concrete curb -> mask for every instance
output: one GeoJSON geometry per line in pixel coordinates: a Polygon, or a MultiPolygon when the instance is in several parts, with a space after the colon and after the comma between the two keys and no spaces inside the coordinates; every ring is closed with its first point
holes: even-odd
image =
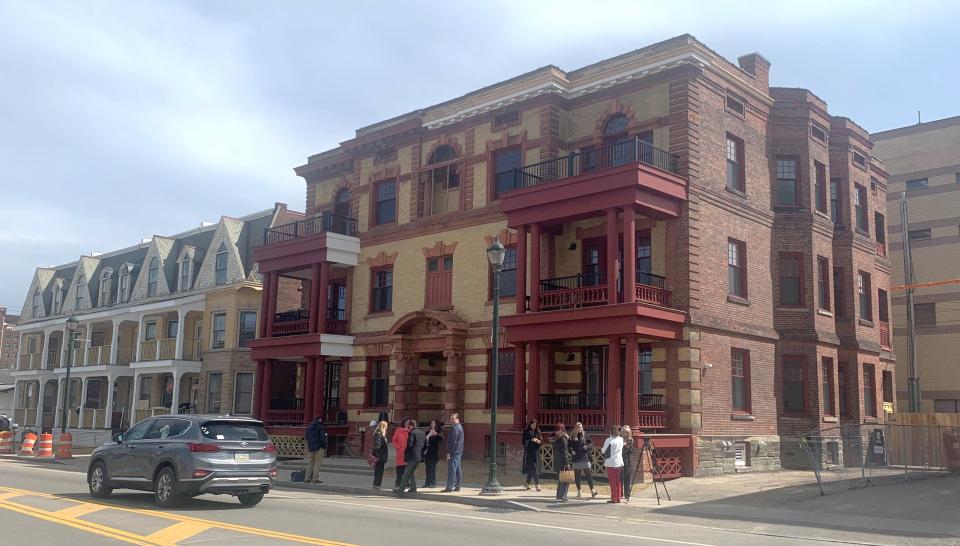
{"type": "MultiPolygon", "coordinates": [[[[419,493],[405,493],[402,498],[452,503],[485,508],[522,511],[539,511],[539,509],[510,498],[474,496],[451,495],[436,493],[419,493]]],[[[299,482],[277,481],[275,488],[281,488],[319,491],[323,492],[342,493],[363,496],[378,496],[398,498],[390,489],[380,489],[364,488],[341,485],[327,484],[307,484],[299,482]]]]}

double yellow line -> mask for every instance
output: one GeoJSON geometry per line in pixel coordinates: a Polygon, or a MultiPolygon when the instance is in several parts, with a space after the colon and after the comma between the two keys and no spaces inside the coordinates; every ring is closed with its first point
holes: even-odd
{"type": "Polygon", "coordinates": [[[0,486],[0,508],[103,536],[142,546],[170,546],[213,528],[292,542],[322,546],[353,546],[348,544],[274,531],[156,511],[127,508],[105,503],[79,501],[61,496],[0,486]],[[148,535],[142,535],[78,518],[102,510],[113,510],[155,517],[170,520],[176,523],[148,535]],[[52,511],[43,510],[10,500],[20,496],[36,497],[68,501],[77,504],[60,510],[52,511]]]}

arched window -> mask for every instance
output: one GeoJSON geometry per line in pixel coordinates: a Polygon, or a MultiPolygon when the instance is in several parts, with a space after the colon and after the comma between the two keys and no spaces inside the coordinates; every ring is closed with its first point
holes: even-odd
{"type": "Polygon", "coordinates": [[[84,309],[84,296],[87,292],[87,282],[84,274],[81,273],[77,280],[77,284],[75,294],[75,309],[84,309]]]}
{"type": "Polygon", "coordinates": [[[351,205],[350,207],[351,194],[349,189],[342,189],[337,192],[335,197],[333,215],[343,218],[348,218],[352,215],[350,213],[351,205]]]}
{"type": "Polygon", "coordinates": [[[429,207],[424,207],[432,215],[460,210],[460,163],[447,163],[457,158],[456,153],[452,146],[445,144],[437,147],[429,157],[428,165],[442,164],[426,172],[423,181],[426,194],[429,199],[429,207]]]}
{"type": "Polygon", "coordinates": [[[112,270],[108,268],[105,268],[101,275],[100,282],[100,292],[98,301],[98,305],[101,307],[109,306],[111,304],[112,286],[112,270]]]}
{"type": "Polygon", "coordinates": [[[628,119],[626,115],[618,114],[609,119],[605,124],[603,130],[604,139],[619,139],[627,136],[628,119]]]}
{"type": "Polygon", "coordinates": [[[123,303],[127,301],[129,297],[130,277],[130,270],[129,266],[125,264],[121,269],[119,277],[118,296],[118,303],[123,303]]]}
{"type": "Polygon", "coordinates": [[[184,255],[180,265],[180,272],[179,291],[185,291],[191,289],[192,263],[191,257],[189,255],[184,255]]]}
{"type": "Polygon", "coordinates": [[[147,296],[152,297],[156,296],[157,292],[159,269],[159,258],[153,257],[150,262],[148,272],[148,277],[147,296]]]}
{"type": "Polygon", "coordinates": [[[227,275],[228,253],[225,243],[221,243],[219,248],[215,257],[215,285],[222,285],[227,283],[227,275]]]}
{"type": "Polygon", "coordinates": [[[32,317],[36,318],[41,316],[40,312],[42,307],[42,294],[39,288],[36,288],[33,295],[32,310],[32,317]]]}
{"type": "Polygon", "coordinates": [[[55,283],[53,294],[53,310],[52,314],[59,314],[62,312],[62,308],[64,296],[63,281],[62,279],[57,279],[55,283]]]}

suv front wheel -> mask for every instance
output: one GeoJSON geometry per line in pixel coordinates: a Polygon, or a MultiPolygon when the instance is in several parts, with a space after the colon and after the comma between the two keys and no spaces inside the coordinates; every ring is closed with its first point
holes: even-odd
{"type": "Polygon", "coordinates": [[[88,485],[90,493],[93,497],[100,498],[107,498],[112,492],[112,488],[107,483],[107,477],[106,468],[103,462],[96,462],[88,474],[88,485]]]}
{"type": "Polygon", "coordinates": [[[164,467],[157,476],[154,486],[156,504],[162,508],[170,508],[175,506],[181,501],[181,496],[178,490],[178,485],[175,471],[170,467],[164,467]]]}

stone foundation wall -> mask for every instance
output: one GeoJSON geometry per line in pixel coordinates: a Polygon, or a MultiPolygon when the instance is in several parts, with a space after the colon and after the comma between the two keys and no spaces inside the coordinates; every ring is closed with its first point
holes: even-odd
{"type": "Polygon", "coordinates": [[[699,477],[748,472],[777,470],[781,469],[781,439],[778,435],[771,436],[700,436],[696,439],[698,458],[695,476],[699,477]],[[736,457],[737,449],[741,445],[744,449],[744,466],[737,466],[736,457]]]}

